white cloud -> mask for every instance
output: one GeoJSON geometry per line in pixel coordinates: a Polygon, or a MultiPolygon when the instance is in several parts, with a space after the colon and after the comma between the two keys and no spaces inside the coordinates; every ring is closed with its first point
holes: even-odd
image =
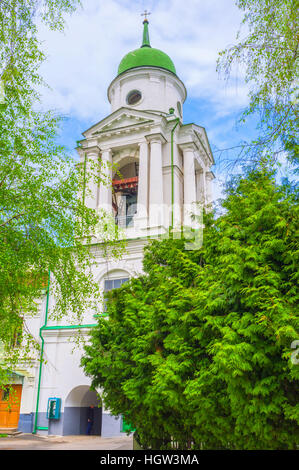
{"type": "Polygon", "coordinates": [[[55,108],[78,119],[89,119],[92,123],[111,112],[106,93],[110,83],[116,75],[118,66],[123,56],[129,51],[140,46],[142,35],[142,19],[140,15],[144,8],[150,9],[152,13],[150,17],[150,32],[151,44],[169,54],[175,64],[178,74],[187,86],[189,100],[202,98],[210,102],[216,116],[224,116],[247,103],[247,90],[242,82],[236,87],[234,82],[228,84],[220,80],[216,71],[216,62],[218,52],[233,42],[241,21],[241,15],[233,0],[150,0],[146,1],[112,0],[82,0],[83,8],[68,18],[65,33],[51,32],[44,27],[40,27],[40,36],[45,41],[44,46],[48,59],[41,70],[46,82],[51,86],[52,92],[43,91],[43,102],[46,108],[55,108]]]}

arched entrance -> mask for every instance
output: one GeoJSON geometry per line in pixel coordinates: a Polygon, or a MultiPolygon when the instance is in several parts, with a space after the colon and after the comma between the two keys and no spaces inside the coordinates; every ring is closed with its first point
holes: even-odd
{"type": "Polygon", "coordinates": [[[91,435],[101,435],[102,421],[102,406],[101,401],[98,395],[95,391],[91,391],[89,386],[83,385],[74,388],[68,395],[65,402],[62,435],[82,435],[86,434],[87,422],[89,410],[89,406],[94,406],[94,423],[92,428],[91,435]]]}

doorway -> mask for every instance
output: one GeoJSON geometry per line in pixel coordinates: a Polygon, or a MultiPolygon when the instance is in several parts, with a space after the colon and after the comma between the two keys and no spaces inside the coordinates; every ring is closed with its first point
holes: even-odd
{"type": "Polygon", "coordinates": [[[85,435],[86,433],[87,423],[90,406],[94,406],[93,416],[94,414],[94,421],[91,432],[91,435],[101,435],[102,425],[102,405],[101,400],[96,392],[91,390],[89,386],[83,386],[83,385],[74,388],[67,397],[65,402],[63,424],[63,435],[85,435]]]}
{"type": "Polygon", "coordinates": [[[10,385],[0,389],[0,428],[17,428],[19,419],[21,399],[22,389],[22,385],[10,385]]]}

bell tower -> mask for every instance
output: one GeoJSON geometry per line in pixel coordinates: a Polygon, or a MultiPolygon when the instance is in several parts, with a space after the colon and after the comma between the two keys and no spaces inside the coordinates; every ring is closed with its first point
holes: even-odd
{"type": "MultiPolygon", "coordinates": [[[[37,403],[31,414],[43,425],[35,429],[59,435],[82,433],[81,424],[87,405],[96,405],[98,424],[93,428],[104,437],[120,436],[124,430],[122,418],[113,415],[103,402],[98,406],[97,394],[90,391],[90,378],[85,375],[80,365],[81,353],[74,345],[77,329],[88,338],[89,331],[95,324],[95,318],[109,315],[105,298],[108,291],[120,287],[131,278],[142,273],[144,249],[150,238],[168,235],[169,230],[180,231],[182,227],[195,227],[192,215],[197,212],[198,204],[208,206],[212,200],[211,183],[214,176],[210,169],[214,161],[205,129],[200,125],[183,122],[183,108],[186,97],[186,90],[169,55],[151,46],[147,14],[143,22],[141,46],[128,54],[121,60],[118,70],[108,89],[108,99],[111,105],[111,113],[85,131],[77,148],[84,171],[86,184],[83,199],[86,206],[107,213],[123,231],[127,246],[120,258],[110,256],[101,240],[96,237],[89,246],[90,253],[94,255],[91,274],[103,293],[103,301],[94,303],[91,298],[90,306],[82,315],[81,325],[72,325],[72,313],[61,322],[50,316],[46,326],[40,328],[42,319],[36,315],[36,336],[42,332],[48,360],[39,371],[36,393],[37,403]],[[46,421],[49,391],[61,400],[61,419],[46,421]],[[97,172],[97,179],[87,177],[97,172]]],[[[55,291],[47,299],[51,309],[55,304],[55,291]]],[[[104,396],[101,390],[97,390],[100,396],[104,396]]]]}
{"type": "Polygon", "coordinates": [[[83,133],[84,138],[77,149],[82,159],[87,160],[87,168],[94,162],[100,162],[105,175],[113,185],[96,184],[90,180],[90,196],[85,203],[90,207],[105,210],[115,218],[115,223],[124,229],[127,239],[139,237],[152,236],[167,233],[170,227],[178,230],[182,226],[193,226],[192,214],[197,212],[198,203],[208,206],[211,202],[211,182],[214,177],[210,169],[214,162],[206,132],[204,128],[193,123],[187,124],[183,122],[183,107],[187,94],[185,86],[178,76],[173,61],[166,53],[151,46],[149,34],[149,23],[146,12],[143,27],[141,46],[125,55],[119,65],[116,77],[112,80],[107,93],[111,108],[111,114],[83,133]]]}

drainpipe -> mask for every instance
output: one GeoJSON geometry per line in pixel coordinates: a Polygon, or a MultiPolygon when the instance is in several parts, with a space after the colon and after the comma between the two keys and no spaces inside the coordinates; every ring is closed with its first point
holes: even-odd
{"type": "Polygon", "coordinates": [[[50,277],[50,271],[49,269],[48,278],[47,296],[46,303],[45,322],[43,326],[40,329],[39,335],[41,339],[41,347],[40,360],[39,375],[38,386],[37,395],[37,399],[35,415],[35,420],[34,425],[33,434],[36,434],[37,430],[37,429],[48,430],[48,428],[46,427],[38,427],[37,424],[39,406],[40,386],[41,384],[42,366],[44,347],[44,340],[42,336],[42,328],[46,326],[47,322],[48,315],[49,299],[50,277]]]}
{"type": "Polygon", "coordinates": [[[174,175],[174,147],[174,132],[176,128],[180,121],[180,120],[181,119],[177,118],[172,121],[169,122],[175,122],[175,124],[172,130],[171,131],[171,225],[169,230],[171,233],[172,238],[174,234],[172,234],[174,226],[174,175]]]}

